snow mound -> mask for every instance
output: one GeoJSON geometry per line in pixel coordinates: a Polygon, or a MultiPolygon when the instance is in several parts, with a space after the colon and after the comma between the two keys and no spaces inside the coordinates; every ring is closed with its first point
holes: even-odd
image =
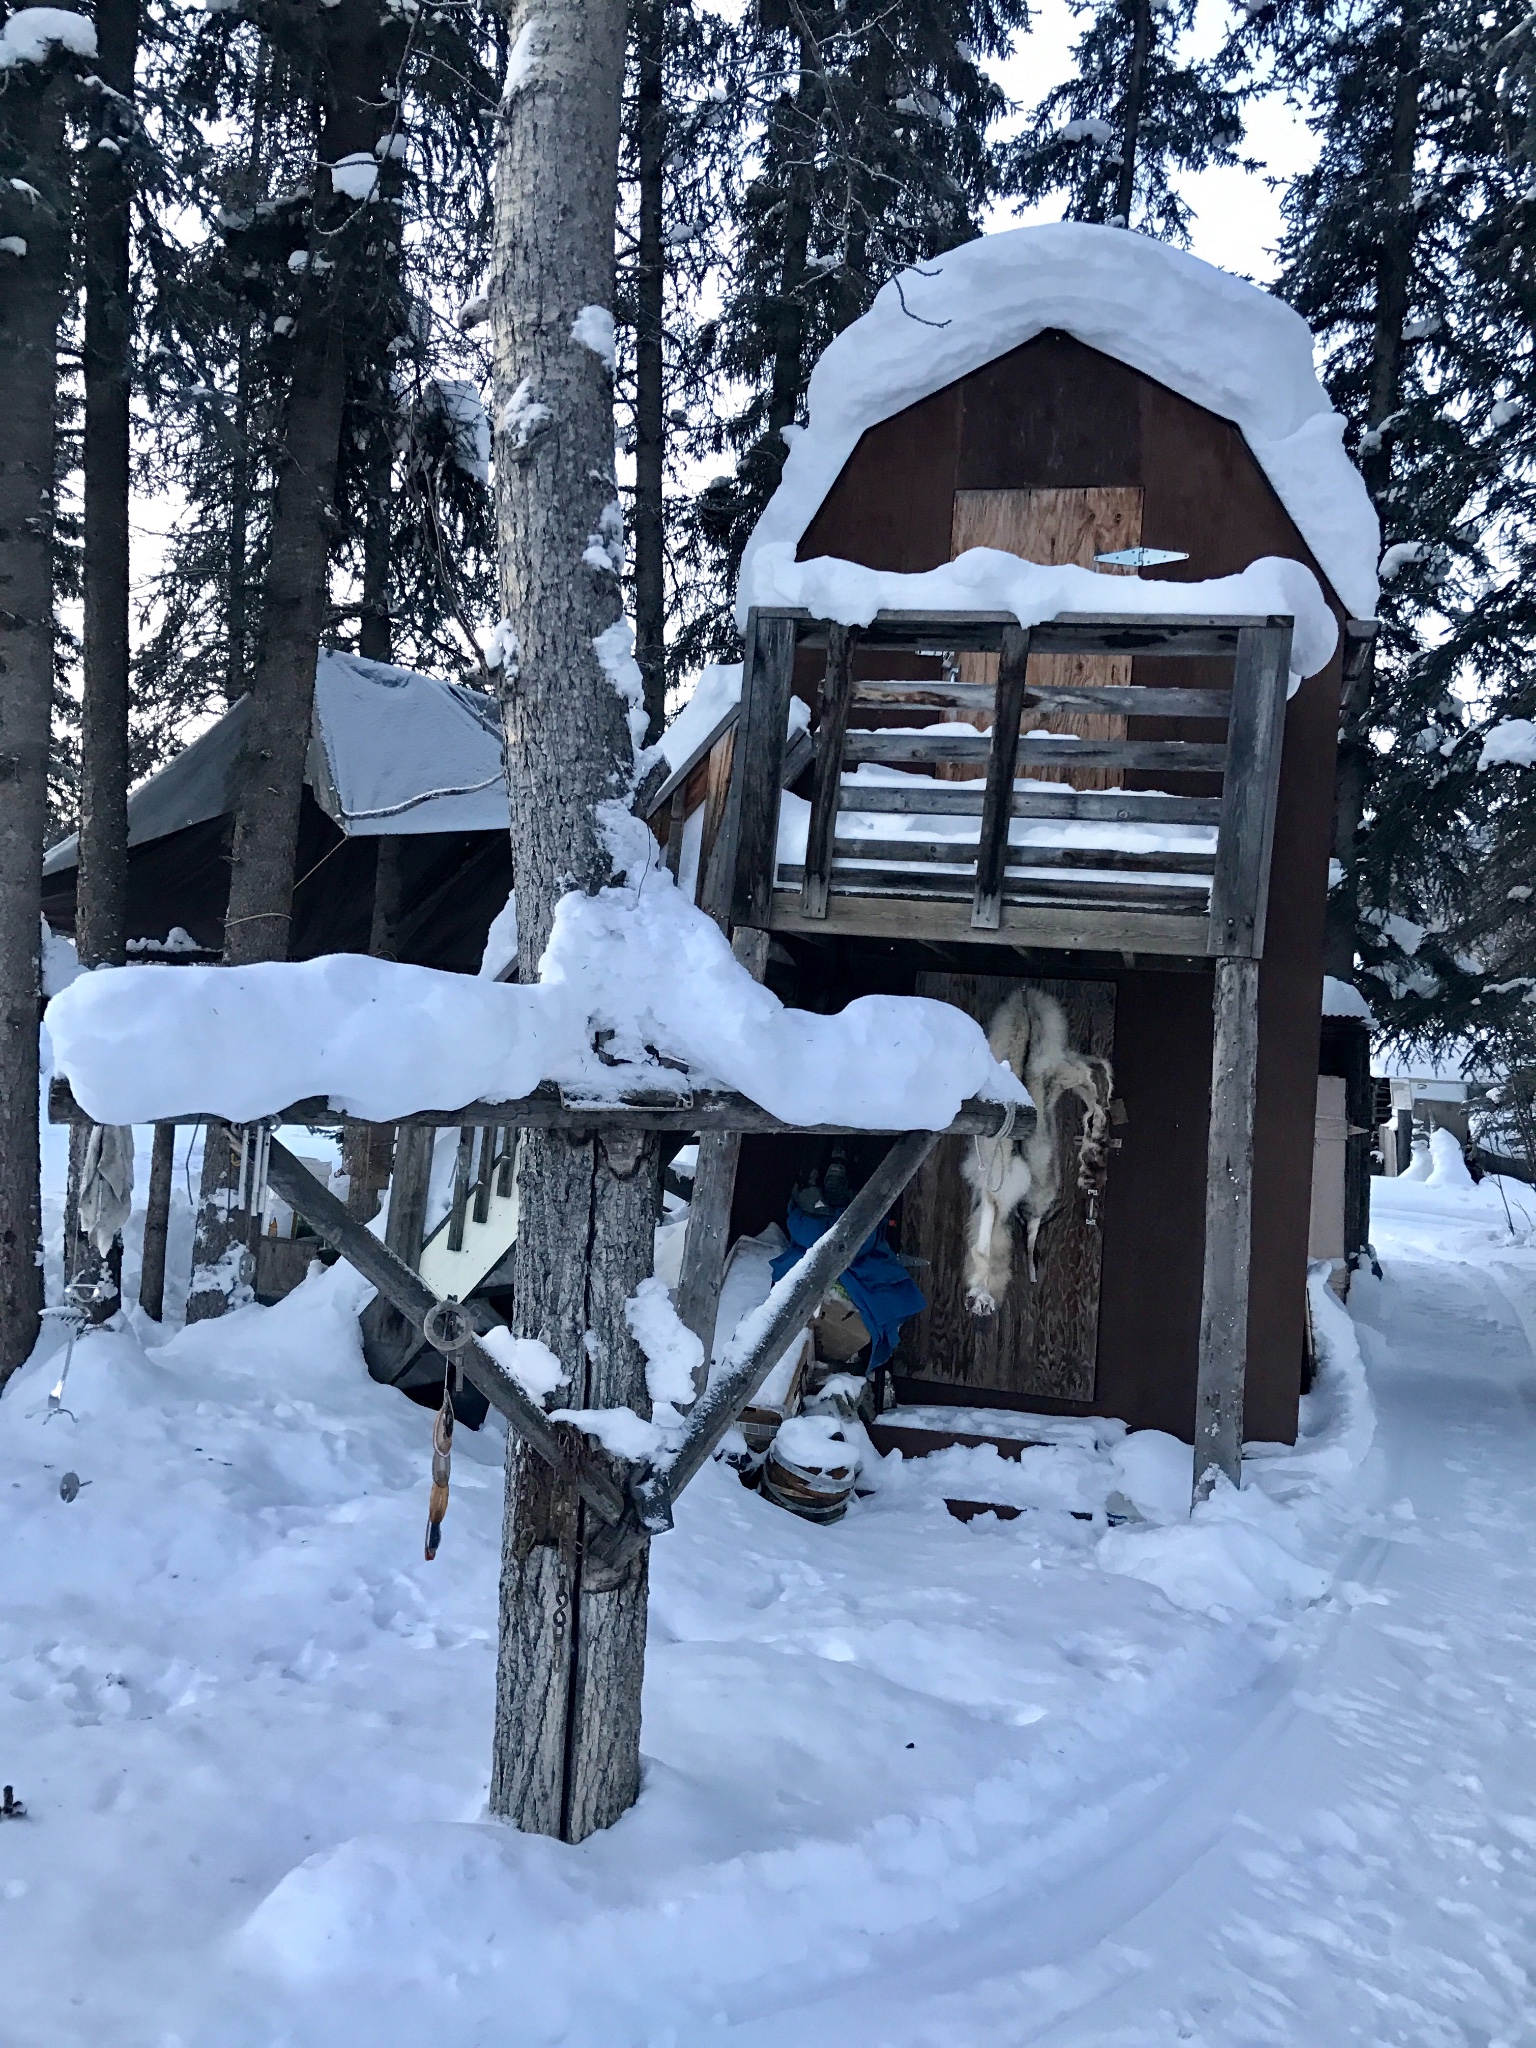
{"type": "Polygon", "coordinates": [[[1152,1584],[1177,1608],[1214,1617],[1255,1620],[1281,1607],[1314,1603],[1328,1593],[1331,1575],[1308,1557],[1309,1507],[1351,1476],[1364,1459],[1374,1438],[1375,1418],[1353,1322],[1327,1284],[1328,1266],[1320,1261],[1309,1275],[1309,1296],[1319,1360],[1312,1391],[1303,1398],[1296,1445],[1245,1445],[1243,1488],[1221,1479],[1209,1499],[1187,1515],[1191,1468],[1189,1448],[1154,1431],[1129,1436],[1114,1452],[1124,1492],[1145,1519],[1109,1530],[1097,1547],[1102,1569],[1152,1584]]]}
{"type": "Polygon", "coordinates": [[[123,967],[86,975],[53,999],[46,1016],[57,1071],[67,1076],[82,1107],[98,1122],[139,1123],[196,1113],[246,1122],[315,1096],[370,1121],[521,1097],[547,1079],[600,1101],[638,1084],[676,1091],[679,1076],[657,1058],[681,1061],[693,1085],[735,1089],[788,1123],[893,1130],[944,1128],[967,1096],[1025,1100],[1015,1076],[993,1059],[980,1026],[956,1007],[924,997],[864,996],[833,1017],[788,1009],[737,962],[720,930],[653,865],[638,884],[567,896],[559,906],[538,983],[522,986],[348,954],[246,967],[123,967]],[[599,1058],[596,1034],[609,1034],[599,1058]]]}
{"type": "Polygon", "coordinates": [[[808,424],[794,437],[779,485],[744,552],[737,620],[744,625],[759,551],[787,544],[792,555],[865,430],[1049,329],[1058,329],[1146,374],[1237,426],[1341,601],[1355,617],[1375,616],[1380,527],[1363,482],[1343,449],[1343,424],[1315,376],[1312,333],[1298,314],[1268,293],[1178,250],[1127,231],[1078,222],[1025,227],[971,241],[887,282],[868,311],[833,341],[814,368],[808,390],[808,424]]]}

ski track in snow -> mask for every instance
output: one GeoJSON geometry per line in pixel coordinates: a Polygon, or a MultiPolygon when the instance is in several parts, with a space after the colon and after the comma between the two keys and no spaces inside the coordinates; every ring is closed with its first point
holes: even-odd
{"type": "Polygon", "coordinates": [[[429,1418],[366,1382],[350,1317],[358,1289],[338,1272],[282,1305],[169,1339],[97,1334],[77,1347],[67,1398],[78,1419],[41,1423],[56,1339],[0,1402],[0,1770],[32,1812],[0,1827],[0,2038],[7,2048],[420,2048],[693,2048],[728,2040],[749,2048],[1167,2048],[1335,2047],[1512,2048],[1529,2040],[1536,1897],[1536,1260],[1491,1194],[1378,1183],[1376,1231],[1387,1277],[1358,1280],[1351,1305],[1379,1416],[1367,1463],[1318,1494],[1257,1463],[1253,1484],[1293,1510],[1307,1558],[1334,1575],[1328,1597],[1242,1621],[1177,1608],[1150,1584],[1097,1567],[1102,1530],[1062,1511],[1120,1482],[1108,1460],[1068,1445],[1008,1471],[1036,1512],[962,1528],[943,1512],[938,1467],[897,1470],[835,1530],[809,1528],[708,1471],[655,1551],[641,1806],[575,1851],[485,1823],[500,1446],[460,1434],[442,1556],[421,1564],[429,1418]],[[56,1490],[66,1466],[91,1483],[68,1505],[56,1490]]]}

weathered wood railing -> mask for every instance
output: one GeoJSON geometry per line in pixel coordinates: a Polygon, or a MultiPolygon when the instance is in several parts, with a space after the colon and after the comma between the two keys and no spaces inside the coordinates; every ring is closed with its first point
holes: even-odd
{"type": "Polygon", "coordinates": [[[757,609],[749,616],[744,687],[731,791],[729,915],[735,924],[762,930],[845,933],[1201,957],[1256,957],[1261,951],[1292,621],[1265,617],[1070,617],[1026,630],[1000,614],[881,614],[863,630],[827,624],[798,611],[757,609]],[[804,862],[780,862],[778,853],[787,715],[797,647],[826,647],[813,744],[811,805],[804,862]],[[1032,655],[1222,657],[1234,664],[1231,686],[1206,689],[1122,683],[1067,688],[1029,682],[1032,655]],[[1076,738],[1023,731],[1025,713],[1085,712],[1224,727],[1224,738],[1076,738]],[[914,655],[997,653],[998,681],[861,680],[854,670],[875,649],[914,655]],[[1115,831],[1071,845],[1020,841],[1010,829],[1014,820],[1200,828],[1210,843],[1156,849],[1129,845],[1115,831]],[[1031,772],[1075,769],[1218,779],[1219,796],[1131,790],[1085,791],[1026,782],[1031,772]],[[853,715],[883,705],[912,714],[991,713],[988,731],[859,730],[853,715]],[[976,819],[974,838],[888,836],[847,830],[850,815],[976,819]],[[927,773],[909,786],[865,782],[846,773],[864,763],[927,773]],[[930,780],[934,768],[970,765],[974,785],[930,780]]]}

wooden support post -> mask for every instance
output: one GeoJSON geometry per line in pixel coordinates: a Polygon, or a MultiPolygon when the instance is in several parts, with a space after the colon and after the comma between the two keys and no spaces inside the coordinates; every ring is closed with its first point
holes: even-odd
{"type": "MultiPolygon", "coordinates": [[[[384,1242],[391,1255],[414,1273],[424,1240],[435,1132],[418,1125],[400,1125],[397,1134],[384,1242]]],[[[385,1385],[396,1381],[420,1346],[419,1332],[382,1291],[362,1312],[361,1325],[365,1358],[372,1376],[385,1385]]]]}
{"type": "MultiPolygon", "coordinates": [[[[696,1392],[702,1392],[706,1381],[729,1237],[729,1225],[743,1133],[737,1130],[701,1134],[676,1302],[679,1319],[702,1343],[705,1355],[696,1375],[696,1392]]],[[[764,978],[769,940],[767,932],[742,929],[733,936],[733,953],[758,982],[764,978]]]]}
{"type": "Polygon", "coordinates": [[[819,718],[815,741],[815,767],[801,898],[802,910],[811,917],[825,918],[829,893],[841,786],[844,740],[852,694],[853,653],[857,638],[857,630],[835,625],[829,628],[827,663],[820,695],[819,718]]]}
{"type": "Polygon", "coordinates": [[[663,1476],[673,1499],[709,1458],[794,1336],[814,1312],[930,1154],[940,1135],[936,1132],[912,1132],[900,1138],[832,1226],[773,1289],[767,1301],[768,1317],[751,1346],[736,1356],[734,1345],[723,1354],[722,1367],[690,1412],[688,1433],[663,1476]]]}
{"type": "Polygon", "coordinates": [[[1214,1035],[1208,1152],[1203,1283],[1196,1406],[1193,1499],[1196,1504],[1210,1495],[1219,1473],[1240,1485],[1249,1296],[1255,1089],[1258,1045],[1258,961],[1223,957],[1215,966],[1214,1035]]]}
{"type": "Polygon", "coordinates": [[[403,1125],[397,1137],[384,1242],[391,1252],[414,1272],[425,1236],[425,1221],[436,1131],[417,1125],[403,1125]]]}
{"type": "Polygon", "coordinates": [[[140,1307],[158,1323],[163,1316],[169,1216],[174,1170],[175,1126],[172,1122],[155,1124],[141,1261],[139,1296],[140,1307]]]}
{"type": "Polygon", "coordinates": [[[1255,957],[1262,954],[1292,636],[1290,622],[1242,628],[1238,638],[1217,856],[1210,903],[1209,952],[1220,957],[1255,957]]]}
{"type": "Polygon", "coordinates": [[[1030,643],[1030,633],[1015,626],[1003,631],[997,695],[977,855],[975,892],[971,921],[972,928],[999,930],[1012,805],[1014,771],[1024,699],[1030,643]]]}
{"type": "Polygon", "coordinates": [[[793,619],[754,614],[747,633],[741,716],[737,728],[730,809],[734,814],[734,886],[730,892],[731,920],[740,926],[767,927],[776,866],[781,782],[797,632],[793,619]]]}
{"type": "Polygon", "coordinates": [[[449,1251],[457,1251],[462,1248],[476,1127],[466,1126],[461,1129],[456,1157],[447,1241],[449,1251]]]}
{"type": "Polygon", "coordinates": [[[665,865],[675,882],[679,880],[683,839],[686,827],[687,778],[683,778],[674,791],[670,802],[668,820],[668,835],[664,855],[665,865]]]}

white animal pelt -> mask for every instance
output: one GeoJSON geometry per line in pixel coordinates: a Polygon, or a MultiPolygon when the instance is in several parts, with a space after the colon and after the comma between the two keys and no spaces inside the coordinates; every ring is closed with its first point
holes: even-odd
{"type": "Polygon", "coordinates": [[[1027,1139],[975,1137],[960,1169],[971,1190],[971,1219],[966,1258],[966,1304],[973,1314],[983,1317],[994,1314],[1011,1281],[1014,1213],[1023,1208],[1029,1278],[1037,1280],[1036,1248],[1040,1227],[1060,1197],[1056,1111],[1064,1096],[1077,1096],[1084,1108],[1084,1122],[1078,1146],[1078,1184],[1095,1202],[1103,1187],[1113,1073],[1107,1061],[1077,1051],[1070,1045],[1068,1021],[1061,1003],[1044,991],[1027,987],[1008,996],[994,1015],[988,1033],[990,1050],[1022,1079],[1036,1107],[1036,1127],[1027,1139]]]}

